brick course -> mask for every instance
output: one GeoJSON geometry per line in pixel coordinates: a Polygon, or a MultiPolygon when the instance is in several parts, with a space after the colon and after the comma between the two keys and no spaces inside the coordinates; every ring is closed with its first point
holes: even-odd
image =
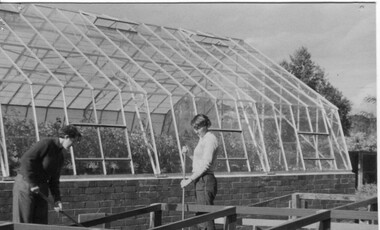
{"type": "MultiPolygon", "coordinates": [[[[137,178],[129,176],[125,179],[120,176],[113,181],[106,177],[100,178],[93,178],[83,181],[67,178],[63,178],[61,182],[61,188],[64,210],[70,215],[77,219],[78,214],[104,212],[110,214],[114,214],[156,203],[182,203],[182,190],[179,185],[181,180],[181,176],[164,178],[146,177],[137,178]]],[[[293,174],[271,175],[245,174],[239,175],[217,175],[218,185],[218,194],[215,201],[216,205],[239,205],[244,206],[276,197],[297,192],[314,193],[349,194],[355,194],[355,174],[348,173],[322,173],[297,175],[293,174]]],[[[13,182],[4,181],[0,183],[0,221],[12,221],[12,192],[13,182]]],[[[111,226],[118,229],[146,229],[149,218],[149,214],[113,222],[111,226]]],[[[62,225],[69,225],[71,220],[50,210],[49,215],[49,224],[62,225]]],[[[182,214],[175,212],[163,212],[163,223],[169,223],[180,219],[182,214]]],[[[194,191],[192,186],[185,192],[187,204],[194,202],[194,191]]],[[[319,202],[324,208],[329,207],[329,203],[319,202]]],[[[190,212],[187,216],[193,216],[190,212]]]]}

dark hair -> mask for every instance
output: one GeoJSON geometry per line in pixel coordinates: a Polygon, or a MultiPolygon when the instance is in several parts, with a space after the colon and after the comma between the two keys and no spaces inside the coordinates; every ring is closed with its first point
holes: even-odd
{"type": "Polygon", "coordinates": [[[59,133],[59,137],[63,138],[67,135],[69,138],[73,138],[76,139],[76,138],[80,139],[82,136],[80,132],[78,130],[74,125],[67,125],[60,128],[59,133]]]}
{"type": "Polygon", "coordinates": [[[198,129],[203,127],[207,127],[207,128],[211,126],[211,122],[209,118],[206,115],[202,114],[197,114],[191,121],[191,125],[194,129],[198,129]]]}

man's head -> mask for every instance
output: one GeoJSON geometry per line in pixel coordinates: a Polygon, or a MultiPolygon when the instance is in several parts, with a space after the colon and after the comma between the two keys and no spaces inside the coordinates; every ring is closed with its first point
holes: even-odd
{"type": "Polygon", "coordinates": [[[203,127],[207,127],[207,128],[211,126],[211,122],[207,116],[203,114],[197,114],[191,121],[191,125],[194,129],[198,129],[203,127]]]}
{"type": "Polygon", "coordinates": [[[71,125],[66,125],[68,126],[63,126],[59,131],[59,138],[61,138],[61,142],[62,146],[66,149],[69,149],[72,145],[73,143],[78,142],[79,142],[82,136],[81,134],[75,126],[71,125]]]}
{"type": "Polygon", "coordinates": [[[203,114],[197,114],[191,121],[191,125],[193,128],[196,134],[201,137],[206,133],[208,129],[211,125],[211,122],[207,116],[203,114]]]}

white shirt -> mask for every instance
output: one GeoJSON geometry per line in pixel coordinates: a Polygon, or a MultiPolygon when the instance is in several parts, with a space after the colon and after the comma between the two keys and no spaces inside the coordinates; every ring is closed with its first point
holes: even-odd
{"type": "Polygon", "coordinates": [[[208,132],[202,137],[201,137],[195,149],[194,148],[193,162],[192,166],[193,170],[192,169],[193,174],[191,175],[190,179],[194,180],[201,176],[204,172],[213,173],[216,165],[217,152],[218,148],[218,141],[215,135],[210,132],[208,132]]]}

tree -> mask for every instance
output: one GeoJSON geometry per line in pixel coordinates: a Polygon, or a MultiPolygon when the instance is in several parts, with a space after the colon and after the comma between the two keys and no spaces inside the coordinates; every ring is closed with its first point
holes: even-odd
{"type": "Polygon", "coordinates": [[[299,79],[305,83],[311,88],[323,96],[338,108],[338,111],[340,118],[344,134],[349,136],[349,130],[351,125],[349,120],[348,115],[352,108],[351,103],[348,99],[343,96],[342,92],[330,84],[325,77],[325,73],[323,69],[312,61],[310,52],[305,47],[301,47],[294,52],[293,56],[290,54],[290,61],[283,60],[280,64],[285,69],[299,79]]]}

